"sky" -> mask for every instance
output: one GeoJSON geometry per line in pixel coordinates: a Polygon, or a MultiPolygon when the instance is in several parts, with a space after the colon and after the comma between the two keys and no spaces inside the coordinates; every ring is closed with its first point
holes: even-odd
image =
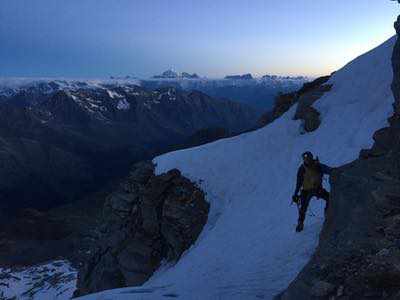
{"type": "Polygon", "coordinates": [[[251,73],[257,76],[266,74],[315,76],[328,74],[338,69],[352,59],[380,44],[394,34],[393,23],[400,12],[400,5],[390,0],[298,0],[294,1],[270,0],[113,0],[0,0],[0,76],[101,78],[105,77],[129,75],[144,78],[161,73],[169,68],[215,78],[230,74],[251,73]]]}

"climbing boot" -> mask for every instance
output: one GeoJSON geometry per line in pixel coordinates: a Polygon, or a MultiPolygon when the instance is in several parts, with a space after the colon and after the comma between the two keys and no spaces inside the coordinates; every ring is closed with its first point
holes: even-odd
{"type": "Polygon", "coordinates": [[[301,232],[303,230],[304,226],[305,225],[301,222],[299,222],[296,228],[296,232],[301,232]]]}

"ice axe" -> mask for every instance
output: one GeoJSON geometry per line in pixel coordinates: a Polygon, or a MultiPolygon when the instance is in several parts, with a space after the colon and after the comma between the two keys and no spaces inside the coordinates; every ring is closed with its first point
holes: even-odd
{"type": "Polygon", "coordinates": [[[292,198],[291,206],[292,205],[293,205],[294,202],[296,204],[299,211],[300,213],[300,197],[298,195],[294,195],[292,198]]]}

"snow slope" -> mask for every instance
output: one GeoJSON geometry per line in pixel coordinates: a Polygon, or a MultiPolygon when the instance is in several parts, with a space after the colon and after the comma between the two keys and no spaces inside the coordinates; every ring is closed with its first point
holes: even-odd
{"type": "Polygon", "coordinates": [[[108,291],[83,297],[87,299],[163,299],[168,296],[183,299],[270,299],[288,286],[309,259],[316,247],[323,220],[323,201],[313,200],[303,233],[296,234],[294,230],[297,219],[297,208],[289,205],[295,184],[296,173],[302,152],[309,150],[317,154],[322,162],[335,167],[349,162],[357,158],[360,150],[371,146],[373,132],[387,125],[387,119],[392,112],[393,98],[390,87],[392,78],[391,55],[395,37],[377,48],[351,62],[331,78],[333,89],[313,105],[321,112],[322,125],[314,133],[300,135],[300,122],[292,120],[296,107],[292,107],[286,114],[268,126],[256,131],[195,148],[169,153],[156,158],[158,174],[177,167],[190,179],[200,183],[211,205],[209,222],[195,245],[173,266],[164,266],[142,288],[127,288],[108,291]]]}
{"type": "Polygon", "coordinates": [[[54,261],[48,263],[21,269],[6,269],[0,268],[0,299],[9,299],[28,300],[32,299],[36,300],[63,300],[70,299],[75,289],[77,272],[67,261],[54,261]]]}

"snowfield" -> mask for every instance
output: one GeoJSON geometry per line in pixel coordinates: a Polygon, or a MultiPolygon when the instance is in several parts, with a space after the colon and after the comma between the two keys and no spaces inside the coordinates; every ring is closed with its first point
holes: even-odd
{"type": "Polygon", "coordinates": [[[70,299],[75,289],[77,272],[67,261],[55,261],[27,268],[15,269],[6,269],[0,268],[0,299],[31,300],[31,299],[44,300],[51,300],[55,299],[59,300],[70,299]]]}
{"type": "MultiPolygon", "coordinates": [[[[169,296],[184,299],[270,299],[287,287],[307,262],[315,250],[323,221],[323,201],[313,200],[310,206],[303,233],[295,233],[298,209],[290,204],[295,185],[297,169],[301,162],[300,154],[308,149],[319,157],[320,161],[334,167],[350,162],[358,157],[360,149],[372,147],[372,136],[375,131],[387,125],[387,119],[392,113],[393,96],[390,87],[392,79],[391,54],[396,38],[392,38],[379,47],[361,56],[337,72],[329,81],[334,87],[313,105],[321,114],[322,124],[315,132],[301,135],[300,122],[292,120],[296,107],[292,107],[286,114],[271,124],[256,131],[191,149],[169,153],[156,158],[157,173],[162,173],[176,167],[186,176],[201,185],[211,205],[209,221],[195,245],[187,251],[175,266],[164,266],[141,288],[126,288],[107,291],[83,297],[87,300],[114,299],[164,299],[169,296]]],[[[329,188],[327,180],[324,185],[329,188]]]]}
{"type": "MultiPolygon", "coordinates": [[[[140,80],[136,79],[89,79],[79,78],[75,79],[63,78],[49,78],[9,77],[0,77],[0,96],[4,94],[9,96],[18,92],[21,90],[29,89],[35,87],[41,86],[43,91],[47,91],[49,93],[59,90],[75,90],[84,88],[89,89],[104,88],[108,85],[120,86],[131,85],[141,85],[140,80]]],[[[118,94],[111,91],[107,91],[111,98],[118,97],[118,94]]]]}

